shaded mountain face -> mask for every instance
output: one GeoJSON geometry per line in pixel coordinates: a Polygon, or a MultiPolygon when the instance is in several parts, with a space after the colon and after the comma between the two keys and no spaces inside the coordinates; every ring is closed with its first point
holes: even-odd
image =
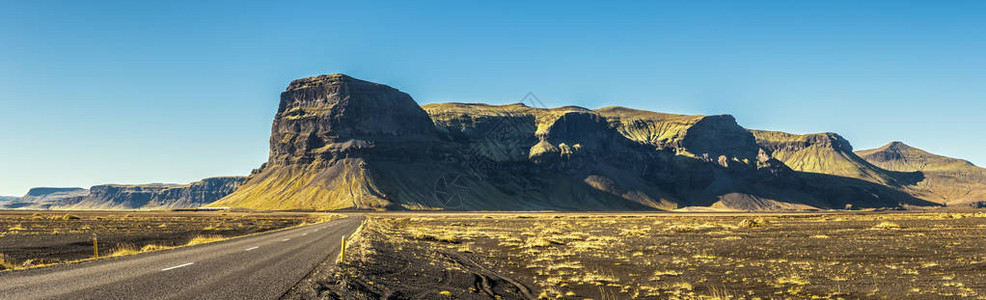
{"type": "Polygon", "coordinates": [[[591,110],[579,107],[537,108],[519,104],[497,106],[482,104],[450,103],[418,106],[410,96],[393,88],[337,74],[294,80],[283,93],[272,127],[270,158],[234,193],[211,205],[271,209],[354,209],[547,210],[668,210],[692,205],[754,210],[825,208],[842,208],[851,203],[857,207],[897,207],[903,204],[934,205],[873,181],[793,170],[770,154],[778,151],[763,146],[752,132],[738,125],[732,116],[684,116],[613,107],[591,110]]]}
{"type": "Polygon", "coordinates": [[[50,197],[25,205],[11,208],[50,209],[156,209],[189,208],[199,207],[218,200],[234,191],[246,177],[214,177],[183,185],[171,184],[118,185],[112,184],[94,186],[87,190],[75,191],[77,195],[65,197],[50,197]]]}
{"type": "Polygon", "coordinates": [[[867,161],[884,169],[903,172],[913,172],[921,174],[923,179],[905,187],[910,192],[924,199],[948,205],[964,205],[968,204],[978,207],[986,206],[986,169],[978,167],[967,161],[933,154],[907,145],[901,142],[893,142],[875,149],[857,151],[858,155],[867,161]]]}

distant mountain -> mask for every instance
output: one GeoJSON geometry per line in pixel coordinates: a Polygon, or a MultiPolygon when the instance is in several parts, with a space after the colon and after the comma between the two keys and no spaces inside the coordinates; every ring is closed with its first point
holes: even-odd
{"type": "Polygon", "coordinates": [[[39,209],[158,209],[191,208],[198,207],[218,200],[234,191],[244,179],[244,177],[213,177],[187,184],[159,184],[121,185],[111,184],[94,186],[89,189],[54,190],[50,188],[36,188],[31,190],[25,198],[32,197],[32,202],[26,202],[22,200],[16,205],[8,204],[6,208],[39,209]]]}
{"type": "Polygon", "coordinates": [[[877,166],[858,156],[849,142],[840,135],[833,133],[806,134],[802,135],[773,131],[750,130],[757,137],[757,143],[769,152],[771,156],[781,161],[786,165],[797,171],[833,175],[864,180],[892,187],[899,187],[913,184],[922,179],[921,174],[913,171],[889,170],[877,166]]]}
{"type": "Polygon", "coordinates": [[[282,94],[272,127],[270,160],[252,173],[237,191],[211,205],[272,209],[554,210],[668,210],[692,206],[709,206],[727,209],[766,210],[859,207],[882,208],[937,205],[914,197],[895,186],[906,184],[910,175],[882,170],[856,157],[836,136],[806,137],[778,133],[752,132],[738,125],[732,115],[686,116],[615,107],[594,110],[571,106],[547,109],[520,104],[506,105],[451,103],[419,106],[409,95],[388,86],[337,74],[294,80],[282,94]]]}
{"type": "Polygon", "coordinates": [[[923,178],[911,185],[904,187],[910,192],[921,198],[951,206],[971,204],[978,207],[986,205],[986,169],[978,167],[968,161],[934,154],[912,147],[901,142],[893,142],[875,149],[865,150],[855,152],[861,157],[871,163],[884,169],[903,172],[914,172],[920,174],[923,178]]]}
{"type": "Polygon", "coordinates": [[[36,188],[32,188],[23,196],[15,200],[10,201],[0,206],[0,208],[28,208],[37,207],[42,204],[72,198],[81,197],[87,195],[89,191],[87,189],[76,187],[70,187],[66,188],[60,187],[38,187],[36,188]]]}

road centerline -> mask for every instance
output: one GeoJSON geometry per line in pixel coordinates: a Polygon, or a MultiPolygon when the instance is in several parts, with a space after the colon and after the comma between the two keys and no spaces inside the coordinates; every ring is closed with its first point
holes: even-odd
{"type": "Polygon", "coordinates": [[[259,246],[253,246],[255,247],[251,247],[244,250],[245,251],[249,251],[254,250],[259,248],[259,246]]]}
{"type": "Polygon", "coordinates": [[[162,271],[167,271],[175,269],[192,265],[195,262],[190,262],[188,263],[187,263],[162,269],[160,270],[162,271]]]}

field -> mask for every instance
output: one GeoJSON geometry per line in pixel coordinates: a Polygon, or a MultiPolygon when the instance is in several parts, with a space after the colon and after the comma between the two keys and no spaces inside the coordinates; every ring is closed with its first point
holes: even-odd
{"type": "Polygon", "coordinates": [[[307,289],[322,298],[376,299],[382,297],[426,299],[454,298],[458,299],[521,298],[564,299],[803,299],[914,298],[925,299],[958,298],[986,299],[986,214],[871,213],[867,214],[711,214],[701,215],[679,214],[379,214],[371,216],[350,247],[345,262],[307,289]]]}
{"type": "Polygon", "coordinates": [[[333,215],[297,213],[246,213],[224,212],[165,212],[57,211],[0,211],[0,270],[75,261],[93,257],[93,233],[97,235],[100,256],[124,255],[216,240],[325,220],[333,215]]]}

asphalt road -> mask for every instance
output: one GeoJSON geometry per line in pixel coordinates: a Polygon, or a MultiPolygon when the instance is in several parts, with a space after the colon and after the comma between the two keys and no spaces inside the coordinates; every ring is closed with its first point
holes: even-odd
{"type": "Polygon", "coordinates": [[[364,219],[360,215],[325,223],[224,241],[114,259],[109,259],[37,269],[0,273],[0,299],[277,299],[324,261],[338,256],[342,235],[350,235],[364,219]]]}

